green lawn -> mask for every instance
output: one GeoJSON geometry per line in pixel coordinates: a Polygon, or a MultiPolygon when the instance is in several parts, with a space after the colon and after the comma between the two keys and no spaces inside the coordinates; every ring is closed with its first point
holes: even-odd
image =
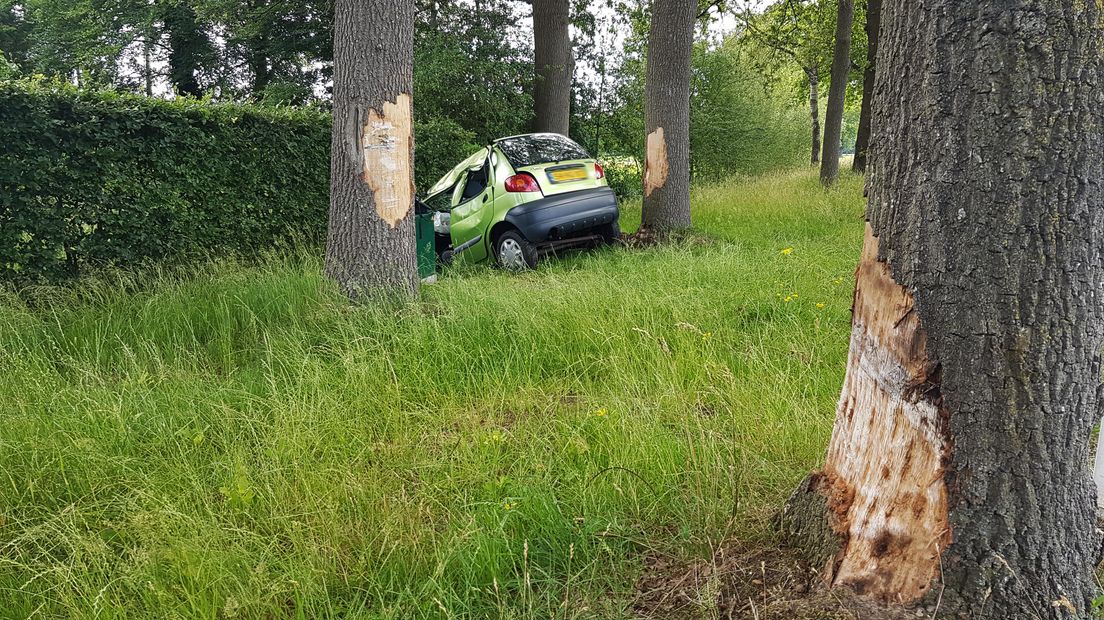
{"type": "MultiPolygon", "coordinates": [[[[484,268],[455,269],[400,312],[350,307],[324,282],[316,256],[273,258],[254,268],[219,262],[183,275],[143,276],[141,292],[122,293],[133,281],[86,283],[76,289],[34,291],[32,308],[8,294],[0,302],[0,616],[92,617],[624,618],[644,555],[702,556],[723,540],[763,537],[768,518],[806,471],[816,466],[826,445],[845,362],[853,270],[862,236],[861,179],[849,177],[825,193],[811,169],[694,190],[695,235],[677,245],[643,250],[612,249],[573,256],[519,276],[484,268]]],[[[625,221],[640,219],[630,204],[625,221]]]]}

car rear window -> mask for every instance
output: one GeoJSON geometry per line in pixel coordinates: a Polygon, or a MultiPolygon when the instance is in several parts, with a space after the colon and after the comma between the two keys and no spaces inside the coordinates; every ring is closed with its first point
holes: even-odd
{"type": "Polygon", "coordinates": [[[542,134],[510,138],[498,141],[497,145],[515,168],[539,164],[579,159],[589,159],[590,157],[580,146],[569,139],[555,134],[542,134]]]}

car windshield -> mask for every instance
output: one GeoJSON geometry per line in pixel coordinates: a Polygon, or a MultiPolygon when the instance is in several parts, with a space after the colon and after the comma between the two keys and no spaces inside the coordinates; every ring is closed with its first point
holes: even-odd
{"type": "Polygon", "coordinates": [[[539,164],[579,159],[588,159],[589,155],[578,145],[565,137],[555,134],[535,134],[504,139],[496,143],[515,168],[539,164]]]}

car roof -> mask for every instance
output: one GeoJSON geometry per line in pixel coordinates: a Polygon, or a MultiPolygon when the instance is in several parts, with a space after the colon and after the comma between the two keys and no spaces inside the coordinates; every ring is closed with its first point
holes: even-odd
{"type": "Polygon", "coordinates": [[[533,133],[519,134],[516,135],[499,138],[493,141],[493,144],[508,140],[520,138],[540,136],[553,136],[573,142],[570,138],[562,134],[551,132],[537,132],[533,133]]]}
{"type": "Polygon", "coordinates": [[[462,161],[435,183],[427,192],[427,197],[430,197],[454,185],[462,173],[473,166],[487,156],[488,151],[488,147],[483,147],[462,161]]]}

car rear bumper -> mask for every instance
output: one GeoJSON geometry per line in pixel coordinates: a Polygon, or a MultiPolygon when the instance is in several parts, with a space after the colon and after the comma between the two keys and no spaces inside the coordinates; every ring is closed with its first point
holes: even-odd
{"type": "Polygon", "coordinates": [[[536,244],[585,236],[593,233],[595,229],[617,221],[619,217],[616,195],[608,186],[549,196],[514,207],[506,214],[505,221],[518,228],[529,241],[536,244]]]}

